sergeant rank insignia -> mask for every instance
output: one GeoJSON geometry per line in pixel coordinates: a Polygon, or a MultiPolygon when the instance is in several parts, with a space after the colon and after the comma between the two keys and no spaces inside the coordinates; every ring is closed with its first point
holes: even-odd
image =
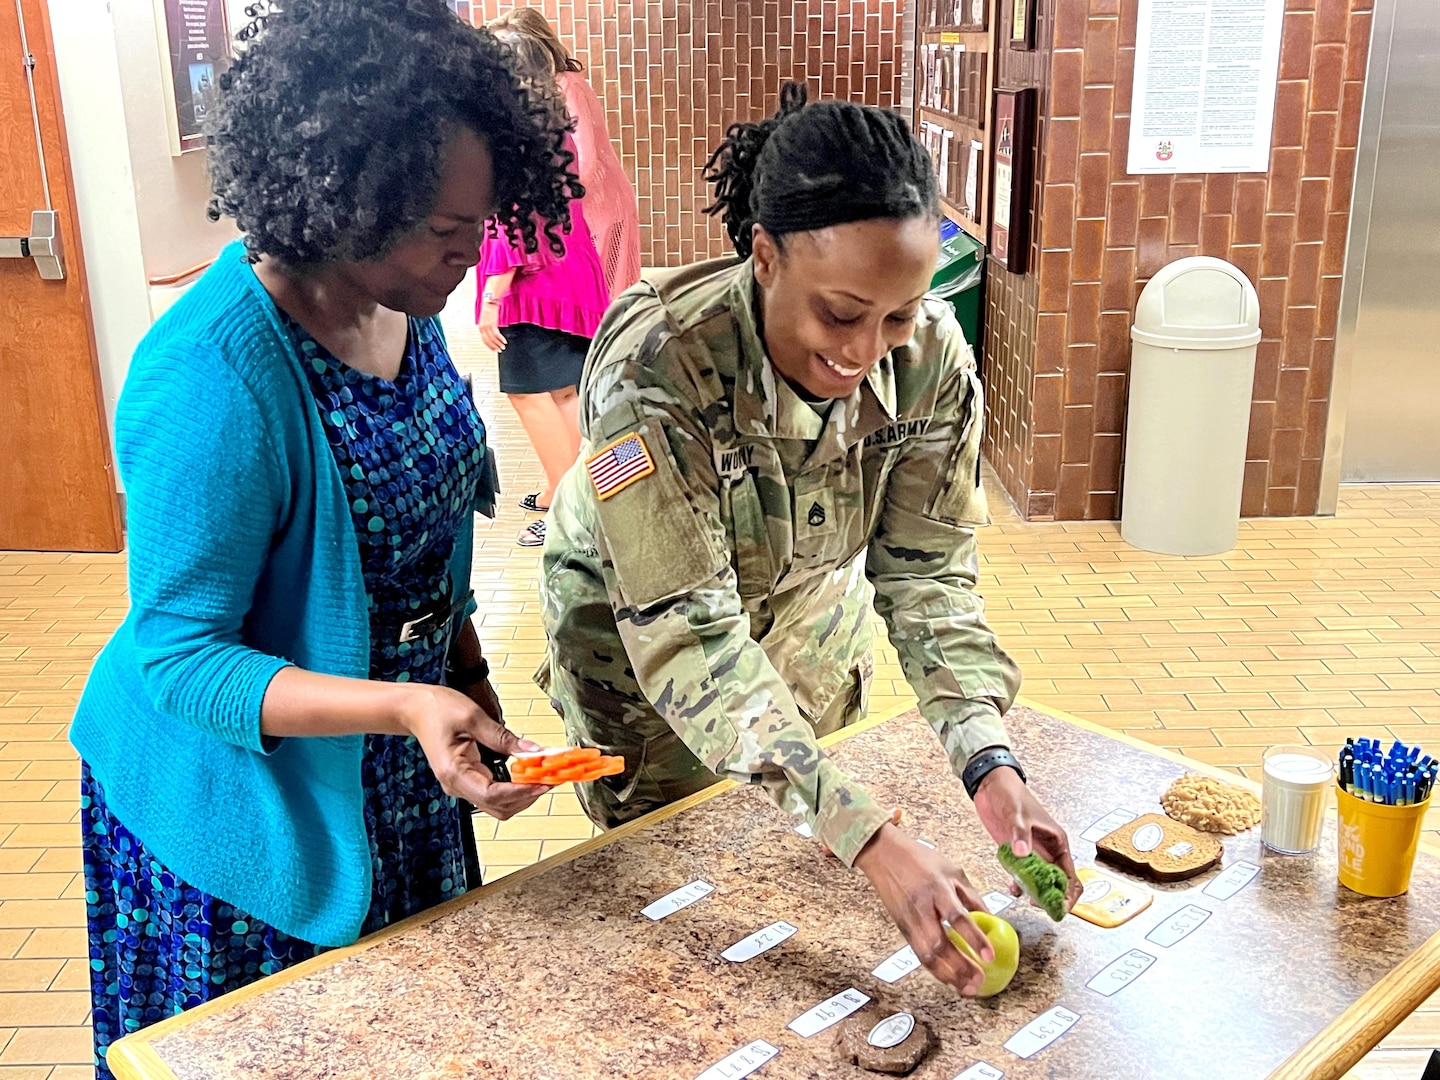
{"type": "Polygon", "coordinates": [[[586,461],[586,467],[599,499],[603,501],[655,471],[655,463],[639,433],[630,433],[605,447],[586,461]]]}

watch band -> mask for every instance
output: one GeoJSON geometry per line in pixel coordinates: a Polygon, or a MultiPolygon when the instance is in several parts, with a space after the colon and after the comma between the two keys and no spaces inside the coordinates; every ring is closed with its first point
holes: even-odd
{"type": "Polygon", "coordinates": [[[447,667],[446,676],[446,685],[453,687],[461,687],[470,686],[488,679],[490,675],[490,665],[483,656],[474,663],[458,668],[453,666],[447,667]]]}
{"type": "Polygon", "coordinates": [[[967,794],[973,799],[984,777],[997,767],[1010,767],[1017,773],[1023,782],[1028,782],[1026,774],[1018,760],[1007,747],[990,747],[974,755],[964,768],[961,779],[967,794]]]}

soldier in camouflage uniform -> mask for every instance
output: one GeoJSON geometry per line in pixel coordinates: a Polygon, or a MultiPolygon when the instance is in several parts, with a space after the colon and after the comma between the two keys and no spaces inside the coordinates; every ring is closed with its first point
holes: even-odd
{"type": "MultiPolygon", "coordinates": [[[[887,827],[888,813],[816,746],[816,739],[863,716],[872,660],[867,614],[872,593],[921,706],[959,774],[981,754],[1007,746],[1002,717],[1021,679],[984,621],[973,527],[988,520],[978,472],[983,401],[972,352],[946,303],[923,296],[936,256],[935,199],[926,156],[894,114],[834,103],[805,107],[803,94],[789,89],[781,114],[766,124],[736,127],[717,168],[727,223],[750,259],[710,262],[667,273],[630,290],[612,306],[593,345],[582,386],[582,458],[562,483],[552,508],[541,579],[549,652],[538,678],[564,719],[570,741],[626,757],[624,774],[579,787],[581,802],[593,821],[611,827],[726,778],[759,783],[851,866],[887,827]],[[873,132],[871,155],[905,171],[899,182],[863,157],[827,196],[769,206],[737,159],[754,162],[761,147],[830,161],[825,140],[856,141],[856,128],[873,132]],[[846,289],[821,290],[796,312],[785,312],[782,274],[816,251],[813,280],[843,286],[869,258],[876,264],[846,289]],[[817,303],[825,350],[797,347],[794,335],[817,303]],[[759,200],[759,227],[744,213],[759,200]],[[876,199],[896,187],[895,207],[876,199]],[[859,190],[859,214],[844,209],[859,190]]],[[[951,889],[915,927],[896,917],[929,968],[964,992],[979,985],[958,951],[944,943],[941,919],[974,929],[960,911],[980,904],[957,867],[927,865],[913,875],[948,877],[951,889]]],[[[1064,834],[1026,792],[1017,763],[1007,770],[1018,793],[991,814],[1005,840],[1038,847],[1074,875],[1064,834]]],[[[884,896],[893,914],[916,901],[884,896]]]]}

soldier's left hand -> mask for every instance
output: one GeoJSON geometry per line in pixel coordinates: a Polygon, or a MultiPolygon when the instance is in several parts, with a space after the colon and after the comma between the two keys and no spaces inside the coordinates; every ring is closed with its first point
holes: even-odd
{"type": "MultiPolygon", "coordinates": [[[[1068,882],[1066,908],[1072,908],[1079,898],[1081,887],[1073,862],[1067,835],[1015,772],[1008,768],[996,768],[986,775],[975,794],[974,803],[980,820],[997,844],[1009,844],[1015,855],[1022,858],[1033,850],[1065,872],[1068,882]]],[[[1012,892],[1020,896],[1019,885],[1012,882],[1012,892]]]]}

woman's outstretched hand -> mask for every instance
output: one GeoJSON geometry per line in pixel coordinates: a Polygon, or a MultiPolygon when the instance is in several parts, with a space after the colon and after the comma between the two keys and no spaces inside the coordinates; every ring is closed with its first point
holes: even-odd
{"type": "Polygon", "coordinates": [[[465,800],[491,816],[504,821],[525,809],[553,788],[544,785],[497,783],[481,759],[476,745],[483,745],[506,755],[539,750],[540,746],[516,735],[464,693],[442,686],[416,684],[399,717],[405,730],[416,737],[445,793],[465,800]]]}

